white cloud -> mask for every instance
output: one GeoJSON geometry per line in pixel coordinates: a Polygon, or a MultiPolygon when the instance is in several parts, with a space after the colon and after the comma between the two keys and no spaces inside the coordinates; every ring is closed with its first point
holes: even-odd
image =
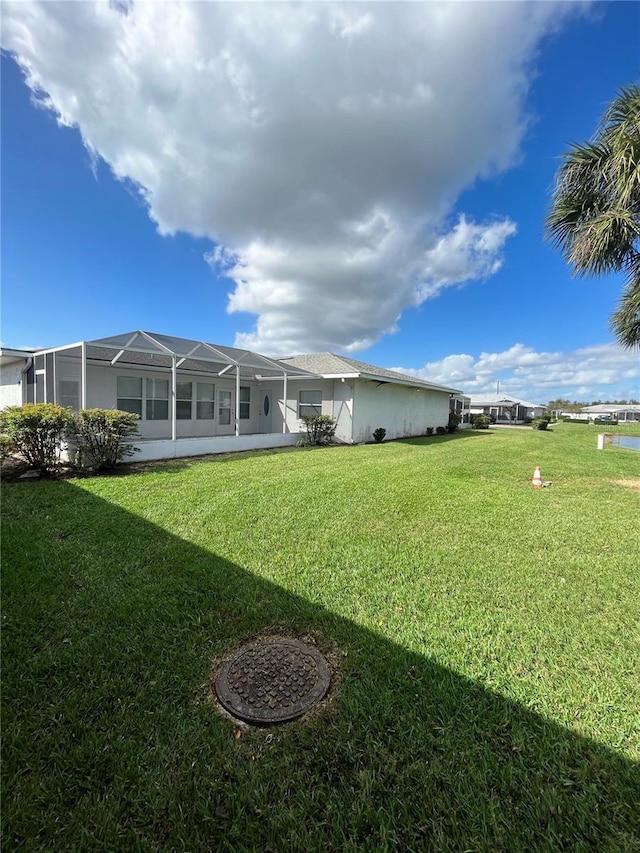
{"type": "Polygon", "coordinates": [[[552,399],[587,400],[640,399],[640,361],[637,352],[623,349],[615,344],[598,345],[567,352],[539,352],[519,343],[499,353],[482,353],[477,357],[466,354],[451,355],[440,361],[428,363],[417,369],[397,367],[393,368],[415,376],[459,388],[471,396],[495,395],[498,381],[501,394],[512,395],[532,402],[545,403],[552,399]]]}
{"type": "Polygon", "coordinates": [[[477,224],[464,217],[446,231],[458,195],[477,180],[494,175],[515,163],[528,120],[523,107],[540,39],[576,8],[569,3],[236,3],[54,2],[4,3],[2,46],[16,55],[39,102],[56,113],[61,124],[78,127],[88,150],[108,163],[117,177],[135,183],[162,235],[181,231],[208,238],[216,245],[207,258],[233,280],[228,309],[258,315],[254,333],[238,337],[238,343],[273,353],[319,348],[358,349],[395,330],[402,311],[438,294],[445,287],[492,275],[501,265],[505,243],[516,227],[506,216],[477,224]]]}

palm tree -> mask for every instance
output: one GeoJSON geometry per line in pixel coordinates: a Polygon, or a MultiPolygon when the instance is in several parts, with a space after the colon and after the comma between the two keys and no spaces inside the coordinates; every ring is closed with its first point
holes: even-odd
{"type": "Polygon", "coordinates": [[[604,114],[594,140],[581,144],[573,144],[565,155],[556,177],[551,209],[546,220],[547,237],[559,247],[575,275],[601,275],[614,272],[625,272],[626,282],[618,308],[611,318],[611,327],[621,345],[628,348],[640,347],[640,86],[634,84],[621,89],[604,114]]]}

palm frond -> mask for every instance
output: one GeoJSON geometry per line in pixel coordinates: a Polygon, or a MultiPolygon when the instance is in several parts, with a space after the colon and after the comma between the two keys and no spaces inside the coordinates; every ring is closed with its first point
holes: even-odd
{"type": "Polygon", "coordinates": [[[640,344],[639,304],[640,300],[640,134],[640,87],[636,83],[621,90],[605,112],[594,140],[580,144],[573,144],[565,154],[558,170],[552,196],[552,202],[545,224],[546,237],[560,249],[575,275],[597,275],[626,270],[629,276],[620,304],[611,321],[617,337],[625,347],[640,344]]]}
{"type": "Polygon", "coordinates": [[[620,345],[627,349],[640,348],[640,262],[637,262],[626,284],[617,309],[611,317],[610,325],[620,345]]]}

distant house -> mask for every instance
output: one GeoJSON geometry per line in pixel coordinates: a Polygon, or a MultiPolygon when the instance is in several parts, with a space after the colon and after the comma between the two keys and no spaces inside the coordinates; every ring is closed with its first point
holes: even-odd
{"type": "Polygon", "coordinates": [[[545,406],[510,396],[471,398],[470,407],[471,414],[486,414],[494,423],[503,424],[521,424],[543,415],[545,411],[545,406]]]}
{"type": "Polygon", "coordinates": [[[3,406],[31,402],[53,402],[76,410],[95,407],[124,409],[140,416],[137,460],[166,458],[291,445],[299,441],[305,415],[326,414],[337,419],[336,439],[349,444],[370,441],[375,428],[384,427],[388,438],[423,435],[428,427],[446,426],[451,401],[459,391],[326,352],[275,360],[251,351],[142,331],[134,332],[37,351],[2,350],[3,406]]]}
{"type": "Polygon", "coordinates": [[[587,417],[590,421],[602,418],[619,422],[619,423],[640,421],[640,405],[622,404],[610,404],[606,403],[583,407],[581,410],[582,417],[587,417]]]}

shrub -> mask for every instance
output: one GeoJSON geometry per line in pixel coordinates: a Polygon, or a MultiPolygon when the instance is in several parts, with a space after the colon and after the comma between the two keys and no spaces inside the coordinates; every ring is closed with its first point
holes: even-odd
{"type": "Polygon", "coordinates": [[[302,442],[307,445],[323,445],[330,444],[336,429],[336,422],[334,418],[328,415],[316,415],[314,416],[305,416],[301,418],[306,428],[306,439],[302,442]]]}
{"type": "Polygon", "coordinates": [[[442,435],[446,434],[447,430],[447,428],[442,426],[438,426],[437,428],[436,426],[436,431],[437,435],[442,435]]]}
{"type": "Polygon", "coordinates": [[[70,410],[54,404],[44,404],[40,403],[21,406],[12,406],[0,412],[0,430],[8,436],[18,454],[26,461],[30,468],[38,471],[43,475],[51,473],[60,462],[61,448],[66,434],[73,425],[73,414],[70,410]]]}
{"type": "Polygon", "coordinates": [[[14,449],[13,441],[9,435],[4,434],[0,434],[0,460],[5,460],[10,456],[14,449]]]}
{"type": "Polygon", "coordinates": [[[475,414],[471,416],[471,424],[473,428],[478,429],[488,429],[491,422],[489,417],[483,414],[475,414]]]}
{"type": "Polygon", "coordinates": [[[457,430],[459,425],[461,421],[461,416],[455,412],[450,411],[448,421],[447,429],[449,433],[453,433],[457,430]]]}
{"type": "Polygon", "coordinates": [[[374,430],[373,435],[375,442],[380,443],[383,441],[386,435],[386,429],[381,427],[374,430]]]}
{"type": "Polygon", "coordinates": [[[538,417],[532,421],[531,425],[534,430],[546,430],[550,421],[545,417],[538,417]]]}
{"type": "Polygon", "coordinates": [[[433,435],[433,427],[427,427],[427,435],[433,435]]]}
{"type": "Polygon", "coordinates": [[[137,415],[120,410],[88,409],[79,412],[75,417],[75,435],[80,455],[80,463],[96,470],[110,470],[126,457],[131,456],[136,449],[127,439],[137,434],[137,415]]]}

